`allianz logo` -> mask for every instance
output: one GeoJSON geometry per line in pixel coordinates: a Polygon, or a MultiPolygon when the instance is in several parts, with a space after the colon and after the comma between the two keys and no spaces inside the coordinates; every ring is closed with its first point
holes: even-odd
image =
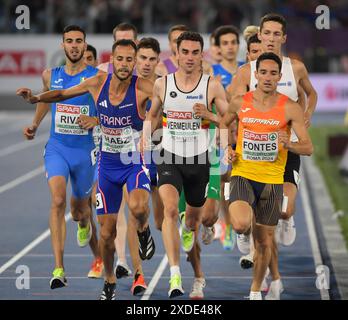
{"type": "Polygon", "coordinates": [[[187,94],[186,99],[203,99],[203,94],[198,94],[200,95],[188,95],[187,94]]]}
{"type": "Polygon", "coordinates": [[[63,86],[59,85],[53,85],[52,83],[51,87],[57,89],[63,89],[63,86]]]}
{"type": "Polygon", "coordinates": [[[286,81],[288,82],[278,82],[278,86],[292,86],[292,82],[290,81],[286,81]]]}

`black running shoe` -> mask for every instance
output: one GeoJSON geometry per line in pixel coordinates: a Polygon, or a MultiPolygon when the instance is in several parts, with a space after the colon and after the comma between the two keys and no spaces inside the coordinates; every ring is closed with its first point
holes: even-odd
{"type": "Polygon", "coordinates": [[[141,259],[144,260],[150,260],[154,254],[155,252],[155,243],[151,235],[150,229],[149,226],[142,232],[136,232],[138,233],[139,245],[139,254],[141,259]]]}
{"type": "Polygon", "coordinates": [[[117,265],[114,271],[115,274],[117,279],[123,278],[125,277],[129,277],[132,273],[128,266],[126,265],[117,264],[117,265]]]}
{"type": "Polygon", "coordinates": [[[106,280],[104,283],[104,287],[99,299],[100,300],[115,300],[116,294],[116,283],[108,283],[106,280]]]}

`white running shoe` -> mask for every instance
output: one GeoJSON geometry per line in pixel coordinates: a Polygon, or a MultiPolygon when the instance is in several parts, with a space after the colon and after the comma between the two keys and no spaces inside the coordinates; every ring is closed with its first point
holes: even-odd
{"type": "Polygon", "coordinates": [[[214,226],[215,232],[214,236],[214,240],[220,239],[222,233],[222,229],[221,222],[219,221],[217,221],[214,226]]]}
{"type": "Polygon", "coordinates": [[[266,300],[280,300],[280,295],[284,290],[284,288],[282,283],[280,279],[277,280],[273,281],[272,281],[270,285],[269,290],[266,296],[265,297],[266,300]]]}
{"type": "Polygon", "coordinates": [[[248,235],[241,234],[237,234],[237,245],[240,252],[245,255],[249,253],[250,249],[250,234],[248,235]]]}
{"type": "Polygon", "coordinates": [[[291,217],[287,220],[283,219],[282,222],[282,226],[280,236],[281,243],[285,246],[289,246],[293,244],[296,238],[296,230],[295,226],[294,219],[295,218],[291,217]]]}
{"type": "Polygon", "coordinates": [[[240,258],[239,263],[242,269],[247,269],[252,268],[254,264],[253,260],[253,256],[249,253],[250,254],[245,255],[240,258]]]}
{"type": "Polygon", "coordinates": [[[251,291],[249,296],[249,300],[262,300],[262,296],[260,291],[256,292],[251,291]]]}
{"type": "Polygon", "coordinates": [[[204,278],[194,278],[193,286],[189,295],[190,299],[198,300],[199,299],[203,299],[204,297],[203,289],[205,288],[206,284],[206,282],[204,278]]]}
{"type": "Polygon", "coordinates": [[[214,226],[210,227],[205,227],[203,224],[202,238],[202,242],[206,245],[208,245],[213,242],[215,233],[214,226]]]}

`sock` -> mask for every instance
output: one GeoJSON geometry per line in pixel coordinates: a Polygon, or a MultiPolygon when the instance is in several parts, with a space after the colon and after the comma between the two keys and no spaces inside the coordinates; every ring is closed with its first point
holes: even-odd
{"type": "Polygon", "coordinates": [[[181,276],[180,269],[180,267],[178,266],[174,266],[170,267],[170,273],[171,277],[175,275],[177,275],[181,276]]]}

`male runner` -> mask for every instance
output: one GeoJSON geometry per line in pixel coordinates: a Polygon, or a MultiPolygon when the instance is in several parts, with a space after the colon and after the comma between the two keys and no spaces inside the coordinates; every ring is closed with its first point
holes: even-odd
{"type": "Polygon", "coordinates": [[[87,44],[87,46],[86,50],[84,54],[84,58],[85,64],[89,65],[96,68],[98,65],[97,52],[96,48],[89,44],[87,44]]]}
{"type": "Polygon", "coordinates": [[[256,90],[232,99],[229,112],[225,116],[220,127],[225,130],[236,115],[239,121],[237,146],[235,152],[228,144],[226,140],[222,141],[223,146],[228,148],[228,160],[233,163],[229,212],[234,229],[239,233],[244,233],[251,228],[255,242],[255,248],[256,252],[254,264],[253,280],[250,293],[250,300],[258,300],[262,299],[260,288],[272,255],[272,245],[275,228],[281,215],[283,192],[284,174],[288,150],[296,154],[311,155],[313,148],[310,138],[306,129],[301,106],[296,103],[285,95],[277,93],[277,85],[281,78],[282,63],[278,55],[271,53],[264,53],[257,58],[255,76],[258,82],[256,90]],[[290,124],[298,138],[298,142],[289,142],[289,128],[290,124]]]}
{"type": "MultiPolygon", "coordinates": [[[[282,60],[282,76],[277,88],[278,92],[286,95],[296,102],[299,95],[303,90],[307,98],[307,105],[304,111],[305,126],[309,126],[310,119],[315,109],[317,98],[317,94],[310,81],[308,75],[306,68],[303,63],[297,60],[282,56],[281,51],[281,47],[286,41],[286,20],[281,15],[272,13],[266,15],[261,19],[259,35],[263,52],[272,52],[278,55],[282,60]]],[[[293,217],[295,207],[295,203],[299,180],[300,157],[290,151],[288,155],[284,176],[284,193],[287,204],[286,209],[282,213],[280,225],[281,229],[280,242],[285,245],[291,245],[295,239],[296,233],[293,217]]],[[[243,66],[239,69],[235,77],[229,90],[231,96],[241,95],[250,90],[254,90],[257,83],[255,76],[256,63],[254,61],[243,66]]],[[[283,289],[278,268],[278,253],[275,241],[274,243],[270,268],[273,280],[270,287],[269,294],[269,298],[274,299],[279,299],[279,296],[283,289]]],[[[291,139],[293,142],[297,140],[296,136],[292,134],[291,139]]]]}
{"type": "MultiPolygon", "coordinates": [[[[198,230],[202,212],[202,208],[205,202],[207,185],[209,180],[209,170],[210,166],[208,157],[209,137],[208,133],[209,121],[195,114],[195,109],[207,112],[212,111],[212,101],[216,104],[217,109],[220,114],[224,114],[227,106],[225,95],[222,85],[217,81],[202,73],[201,62],[202,64],[203,38],[196,32],[183,32],[178,39],[177,46],[179,68],[176,72],[156,80],[154,90],[150,112],[148,113],[145,121],[142,147],[146,149],[150,144],[150,136],[157,126],[158,119],[163,111],[162,163],[157,164],[159,192],[164,205],[164,217],[162,227],[162,235],[170,267],[170,289],[168,293],[170,298],[184,294],[179,264],[180,260],[180,238],[177,226],[179,197],[183,189],[186,199],[186,215],[185,220],[182,224],[187,232],[198,230]]],[[[204,275],[199,275],[200,279],[204,275]]]]}
{"type": "MultiPolygon", "coordinates": [[[[64,268],[63,257],[66,234],[65,212],[66,204],[66,187],[70,176],[72,186],[71,211],[74,220],[78,222],[77,238],[79,246],[84,247],[89,243],[95,258],[93,265],[101,263],[95,226],[93,222],[91,206],[89,200],[92,188],[95,168],[94,150],[95,146],[93,141],[92,130],[82,130],[77,123],[78,117],[82,114],[94,116],[96,112],[93,100],[89,93],[85,95],[58,103],[51,103],[52,117],[52,123],[49,140],[45,148],[45,161],[46,175],[51,196],[50,223],[51,238],[55,262],[55,267],[50,284],[51,289],[59,288],[67,285],[64,268]]],[[[64,49],[67,63],[63,66],[51,69],[46,69],[43,73],[43,79],[44,91],[71,87],[97,74],[98,70],[85,64],[83,57],[86,48],[85,31],[77,26],[71,25],[64,28],[62,48],[64,49]]],[[[37,129],[50,108],[47,103],[38,103],[32,125],[23,129],[26,138],[30,140],[34,138],[37,129]]],[[[95,271],[92,266],[91,272],[95,271]]]]}
{"type": "Polygon", "coordinates": [[[99,123],[102,131],[101,149],[98,159],[98,183],[97,206],[98,221],[101,225],[100,234],[100,245],[105,271],[105,281],[103,291],[100,297],[101,300],[115,300],[116,277],[113,271],[117,215],[122,199],[122,188],[126,183],[129,196],[128,205],[131,213],[135,216],[140,244],[142,248],[146,247],[151,239],[151,245],[154,246],[152,237],[149,231],[148,220],[149,211],[148,204],[150,188],[150,182],[140,156],[135,149],[137,137],[142,129],[145,114],[146,102],[151,96],[153,84],[149,81],[131,75],[135,64],[137,47],[132,40],[119,40],[112,46],[114,74],[102,74],[87,80],[79,85],[66,90],[58,90],[41,94],[33,97],[29,89],[22,89],[17,92],[32,103],[39,101],[50,102],[78,96],[89,92],[95,100],[98,111],[98,117],[93,118],[80,116],[79,123],[84,128],[91,128],[99,123]]]}

